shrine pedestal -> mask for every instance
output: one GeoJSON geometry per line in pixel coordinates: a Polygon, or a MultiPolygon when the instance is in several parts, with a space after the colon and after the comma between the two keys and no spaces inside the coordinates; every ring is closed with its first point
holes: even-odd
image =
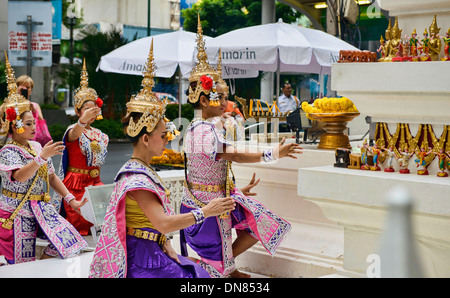
{"type": "MultiPolygon", "coordinates": [[[[258,194],[254,197],[268,208],[290,222],[292,227],[286,238],[281,244],[274,256],[270,256],[266,250],[258,243],[236,259],[237,267],[247,271],[274,277],[316,277],[333,274],[342,269],[343,239],[343,229],[334,222],[326,218],[321,210],[315,203],[308,201],[303,197],[297,195],[298,168],[326,165],[335,163],[334,151],[328,150],[318,150],[316,145],[302,145],[304,154],[298,155],[298,159],[285,158],[277,161],[273,164],[258,163],[246,164],[233,163],[233,169],[238,187],[243,187],[248,184],[253,174],[256,173],[256,179],[261,179],[260,183],[252,190],[258,194]]],[[[260,145],[259,150],[265,147],[260,145]]]]}
{"type": "Polygon", "coordinates": [[[343,270],[364,276],[369,265],[367,260],[370,255],[379,253],[379,243],[380,234],[384,231],[386,222],[386,193],[395,186],[401,185],[407,188],[414,200],[412,216],[414,234],[423,271],[425,277],[450,277],[450,235],[448,231],[450,227],[450,202],[447,197],[450,190],[450,179],[431,176],[407,175],[396,173],[373,172],[338,168],[330,166],[298,169],[298,195],[319,206],[327,218],[338,223],[344,230],[344,255],[343,270]]]}

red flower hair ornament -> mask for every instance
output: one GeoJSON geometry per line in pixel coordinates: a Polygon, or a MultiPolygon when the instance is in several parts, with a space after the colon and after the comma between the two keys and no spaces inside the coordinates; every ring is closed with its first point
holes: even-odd
{"type": "Polygon", "coordinates": [[[209,76],[202,76],[200,79],[200,80],[202,87],[205,91],[210,91],[213,86],[213,79],[209,76]]]}
{"type": "Polygon", "coordinates": [[[218,107],[220,104],[218,95],[215,84],[211,76],[205,75],[200,78],[200,83],[204,91],[209,91],[210,106],[218,107]]]}
{"type": "MultiPolygon", "coordinates": [[[[102,99],[98,97],[96,100],[96,102],[95,102],[98,108],[101,108],[103,104],[103,100],[102,99]]],[[[102,120],[103,118],[100,110],[100,114],[97,115],[96,120],[102,120]]]]}
{"type": "Polygon", "coordinates": [[[101,98],[97,98],[96,101],[96,103],[97,107],[101,108],[103,104],[103,100],[101,98]]]}
{"type": "Polygon", "coordinates": [[[6,119],[11,122],[15,120],[16,120],[17,114],[14,108],[8,108],[6,111],[6,119]]]}

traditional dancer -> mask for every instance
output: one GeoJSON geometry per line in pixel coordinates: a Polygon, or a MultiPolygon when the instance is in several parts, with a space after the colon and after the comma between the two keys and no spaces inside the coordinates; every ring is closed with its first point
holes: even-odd
{"type": "Polygon", "coordinates": [[[191,260],[177,255],[171,245],[170,240],[163,235],[203,221],[210,216],[214,216],[234,210],[235,202],[230,198],[218,198],[202,208],[196,209],[188,214],[179,214],[175,216],[170,199],[170,192],[161,179],[149,164],[153,156],[160,156],[163,152],[168,141],[168,132],[169,123],[165,123],[165,117],[166,103],[159,101],[152,89],[154,82],[153,42],[142,83],[143,89],[127,103],[127,114],[124,120],[127,135],[133,145],[133,154],[130,160],[126,162],[117,175],[115,188],[112,195],[90,270],[90,277],[149,277],[166,278],[209,277],[208,273],[200,266],[191,260]]]}
{"type": "MultiPolygon", "coordinates": [[[[108,135],[104,134],[98,129],[90,126],[101,112],[100,108],[103,102],[99,99],[95,90],[88,87],[88,74],[86,70],[86,66],[84,61],[81,76],[81,81],[80,86],[76,91],[74,98],[74,103],[75,111],[79,118],[77,123],[69,126],[66,131],[63,138],[66,148],[62,157],[58,174],[66,186],[71,192],[75,196],[76,200],[81,201],[85,191],[85,187],[93,185],[103,185],[100,178],[100,167],[104,164],[107,154],[107,148],[109,140],[108,135]]],[[[65,215],[66,219],[73,224],[82,235],[88,235],[93,224],[88,221],[80,214],[75,212],[64,202],[61,214],[65,215]]]]}
{"type": "Polygon", "coordinates": [[[65,258],[77,254],[88,244],[70,223],[60,216],[50,201],[49,189],[50,185],[74,210],[78,210],[85,202],[77,202],[54,172],[54,168],[50,157],[60,154],[64,147],[61,142],[49,142],[42,148],[38,142],[31,141],[35,134],[36,126],[31,110],[30,102],[18,93],[13,71],[9,62],[6,57],[6,70],[9,96],[5,99],[4,107],[6,116],[5,121],[12,138],[0,151],[0,171],[2,186],[0,198],[0,254],[4,255],[9,264],[14,264],[36,260],[36,237],[38,224],[51,243],[44,250],[44,255],[40,258],[59,257],[65,258]],[[46,190],[43,188],[46,183],[46,190]]]}
{"type": "Polygon", "coordinates": [[[221,116],[226,107],[226,100],[218,94],[223,93],[222,86],[216,83],[219,78],[217,71],[209,65],[205,51],[202,28],[199,20],[197,40],[198,44],[197,66],[192,70],[190,78],[189,97],[188,101],[201,111],[201,115],[194,119],[186,131],[184,138],[184,149],[186,156],[186,182],[181,209],[181,213],[188,213],[202,207],[215,198],[231,195],[237,204],[236,209],[232,212],[209,218],[203,222],[184,229],[180,235],[183,255],[187,255],[186,242],[201,258],[204,266],[212,277],[249,277],[236,270],[234,259],[256,243],[260,241],[270,254],[274,254],[277,248],[291,227],[289,223],[252,198],[243,195],[241,191],[237,189],[229,176],[232,161],[241,162],[250,162],[273,161],[275,157],[288,157],[297,158],[292,154],[301,153],[299,145],[295,144],[284,145],[257,153],[239,152],[228,142],[224,138],[221,132],[217,130],[212,118],[221,116]],[[236,240],[232,243],[232,228],[236,229],[238,236],[236,240]]]}

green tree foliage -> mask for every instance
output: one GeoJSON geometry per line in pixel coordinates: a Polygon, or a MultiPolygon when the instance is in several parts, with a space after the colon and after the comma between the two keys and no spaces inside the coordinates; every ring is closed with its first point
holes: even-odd
{"type": "MultiPolygon", "coordinates": [[[[190,8],[182,10],[182,15],[185,20],[183,26],[186,31],[197,32],[197,15],[200,14],[202,27],[205,35],[215,37],[236,29],[250,26],[261,25],[262,0],[255,1],[247,0],[204,0],[196,3],[190,8]]],[[[292,9],[287,5],[277,2],[276,5],[276,19],[282,18],[285,23],[292,23],[302,16],[302,14],[292,9]]]]}
{"type": "MultiPolygon", "coordinates": [[[[140,84],[143,77],[112,73],[105,73],[101,71],[96,72],[100,57],[127,43],[122,38],[119,30],[113,30],[106,33],[99,32],[91,33],[84,32],[88,35],[82,40],[83,46],[80,53],[85,60],[87,69],[89,76],[89,86],[95,89],[100,98],[102,98],[105,104],[106,112],[104,118],[119,118],[121,117],[127,101],[133,92],[140,89],[140,84]]],[[[80,83],[81,65],[64,65],[59,75],[66,84],[72,84],[76,89],[80,83]]]]}

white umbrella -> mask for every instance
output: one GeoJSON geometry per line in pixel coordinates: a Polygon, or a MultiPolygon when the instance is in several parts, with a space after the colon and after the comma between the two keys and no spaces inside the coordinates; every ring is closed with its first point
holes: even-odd
{"type": "MultiPolygon", "coordinates": [[[[168,33],[160,34],[139,39],[120,47],[106,55],[102,56],[97,68],[105,72],[109,72],[133,75],[142,75],[148,55],[152,39],[154,44],[154,56],[156,67],[155,76],[168,78],[174,75],[178,67],[182,77],[187,77],[196,63],[196,34],[194,33],[185,31],[181,28],[180,30],[168,33]]],[[[259,74],[257,71],[234,69],[224,66],[223,74],[225,78],[232,77],[232,78],[255,77],[259,74]]],[[[207,36],[203,36],[207,45],[213,38],[207,36]]]]}
{"type": "Polygon", "coordinates": [[[276,23],[254,26],[235,30],[217,37],[208,42],[207,53],[211,59],[217,59],[217,54],[220,47],[222,50],[222,62],[224,66],[236,67],[264,71],[296,72],[317,73],[331,73],[331,64],[338,61],[339,53],[340,50],[360,50],[355,47],[331,35],[319,30],[311,29],[285,23],[280,20],[276,23]]]}
{"type": "MultiPolygon", "coordinates": [[[[134,75],[142,75],[148,55],[152,39],[154,43],[154,55],[156,67],[155,76],[168,78],[174,75],[178,66],[183,77],[188,74],[195,64],[194,55],[196,34],[181,29],[178,31],[156,35],[139,39],[129,43],[101,57],[97,70],[101,70],[105,72],[110,72],[134,75]]],[[[204,36],[207,41],[212,38],[204,36]]]]}

